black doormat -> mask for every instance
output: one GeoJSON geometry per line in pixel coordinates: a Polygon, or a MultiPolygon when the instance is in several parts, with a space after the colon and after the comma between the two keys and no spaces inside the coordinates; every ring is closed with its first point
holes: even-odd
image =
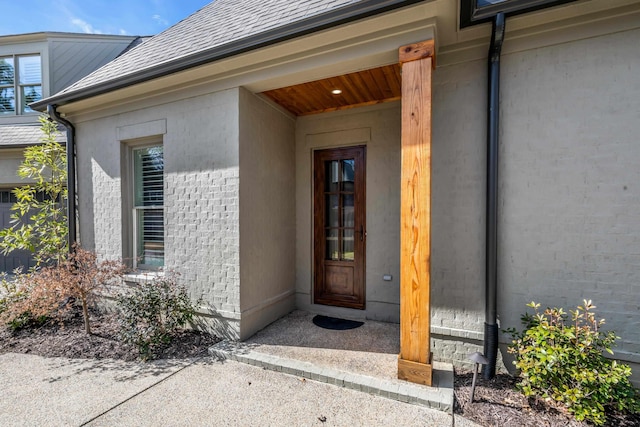
{"type": "Polygon", "coordinates": [[[364,324],[364,322],[343,319],[331,317],[320,315],[316,315],[313,319],[313,323],[318,326],[325,329],[336,330],[346,330],[358,328],[364,324]]]}

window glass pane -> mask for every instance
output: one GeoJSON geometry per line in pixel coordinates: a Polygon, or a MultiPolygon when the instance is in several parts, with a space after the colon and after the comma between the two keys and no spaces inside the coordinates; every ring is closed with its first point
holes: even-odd
{"type": "Polygon", "coordinates": [[[488,6],[494,4],[502,3],[510,0],[477,0],[477,6],[480,7],[488,6]]]}
{"type": "Polygon", "coordinates": [[[331,229],[326,231],[326,259],[331,260],[339,260],[339,251],[338,234],[338,230],[334,229],[331,229]]]}
{"type": "Polygon", "coordinates": [[[41,63],[39,54],[32,56],[22,56],[18,57],[19,81],[20,85],[31,84],[41,84],[41,63]]]}
{"type": "Polygon", "coordinates": [[[350,261],[354,260],[354,230],[343,230],[342,249],[342,260],[346,260],[350,261]]]}
{"type": "Polygon", "coordinates": [[[339,218],[339,207],[338,203],[339,199],[337,194],[332,195],[326,195],[326,220],[325,225],[328,227],[340,227],[339,218]]]}
{"type": "Polygon", "coordinates": [[[326,175],[325,191],[330,192],[334,192],[338,191],[339,187],[338,188],[339,182],[339,161],[326,161],[325,164],[325,177],[326,175]]]}
{"type": "Polygon", "coordinates": [[[29,107],[30,103],[38,101],[42,98],[42,90],[41,86],[22,86],[21,89],[22,109],[22,113],[31,113],[36,112],[29,107]]]}
{"type": "Polygon", "coordinates": [[[135,185],[135,200],[134,202],[136,206],[158,206],[163,205],[164,196],[163,191],[163,174],[164,170],[163,151],[163,146],[159,146],[136,150],[134,153],[135,185]]]}
{"type": "Polygon", "coordinates": [[[164,169],[163,146],[156,146],[134,150],[134,199],[136,215],[136,253],[139,265],[152,266],[164,266],[164,223],[163,212],[164,190],[163,179],[164,169]]]}
{"type": "Polygon", "coordinates": [[[0,85],[13,85],[14,83],[15,72],[13,62],[13,57],[0,57],[0,85]]]}
{"type": "Polygon", "coordinates": [[[16,109],[15,108],[15,92],[13,88],[0,88],[0,114],[15,114],[16,109]]]}
{"type": "Polygon", "coordinates": [[[164,236],[163,209],[137,209],[137,225],[138,229],[137,256],[140,264],[151,266],[162,266],[164,263],[164,236]]]}
{"type": "Polygon", "coordinates": [[[354,159],[348,159],[346,160],[342,160],[342,191],[354,191],[355,166],[355,162],[354,159]]]}

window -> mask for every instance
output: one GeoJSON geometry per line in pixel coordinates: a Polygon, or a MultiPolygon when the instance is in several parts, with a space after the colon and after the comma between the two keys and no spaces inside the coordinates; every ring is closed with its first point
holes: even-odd
{"type": "Polygon", "coordinates": [[[15,195],[12,190],[0,190],[0,203],[16,203],[17,199],[15,195]]]}
{"type": "Polygon", "coordinates": [[[557,5],[570,2],[576,0],[461,0],[460,17],[460,28],[466,27],[480,23],[487,22],[499,12],[503,12],[507,15],[515,15],[557,5]]]}
{"type": "MultiPolygon", "coordinates": [[[[0,190],[0,203],[17,203],[17,198],[13,190],[0,190]]],[[[37,202],[42,202],[46,200],[51,200],[51,196],[49,194],[39,191],[35,192],[35,198],[37,202]]],[[[59,203],[63,200],[59,193],[56,198],[56,202],[59,203]]]]}
{"type": "Polygon", "coordinates": [[[133,194],[134,250],[136,261],[135,266],[145,268],[163,267],[164,262],[164,168],[163,147],[159,146],[139,148],[133,149],[133,178],[134,190],[133,194]]]}
{"type": "Polygon", "coordinates": [[[36,113],[28,105],[31,103],[42,99],[42,72],[41,59],[39,55],[14,55],[12,56],[0,56],[0,115],[10,115],[36,113]]]}

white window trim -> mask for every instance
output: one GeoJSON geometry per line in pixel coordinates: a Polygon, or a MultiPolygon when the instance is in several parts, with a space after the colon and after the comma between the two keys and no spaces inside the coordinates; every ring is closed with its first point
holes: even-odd
{"type": "Polygon", "coordinates": [[[14,81],[12,86],[8,85],[2,85],[0,88],[13,88],[14,92],[14,97],[15,111],[12,113],[6,113],[0,114],[0,117],[32,116],[41,114],[37,111],[27,112],[23,112],[23,108],[27,107],[27,105],[22,105],[22,88],[30,86],[39,86],[41,89],[41,99],[45,98],[44,71],[44,66],[43,55],[39,52],[33,52],[29,53],[20,53],[0,54],[0,57],[5,58],[11,57],[13,61],[14,73],[14,81]],[[20,71],[19,60],[20,57],[28,57],[31,56],[38,56],[40,60],[40,80],[39,84],[21,84],[19,76],[20,71]]]}

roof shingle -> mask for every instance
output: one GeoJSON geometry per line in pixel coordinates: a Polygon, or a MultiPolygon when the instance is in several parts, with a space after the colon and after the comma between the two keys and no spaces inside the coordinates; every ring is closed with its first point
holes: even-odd
{"type": "Polygon", "coordinates": [[[216,0],[190,16],[112,61],[59,93],[63,94],[80,90],[143,70],[154,67],[235,41],[315,16],[362,0],[216,0]]]}
{"type": "MultiPolygon", "coordinates": [[[[19,147],[40,144],[43,136],[41,129],[39,125],[2,125],[0,128],[0,147],[19,147]]],[[[65,143],[66,139],[63,134],[58,134],[57,141],[61,143],[65,143]]]]}

